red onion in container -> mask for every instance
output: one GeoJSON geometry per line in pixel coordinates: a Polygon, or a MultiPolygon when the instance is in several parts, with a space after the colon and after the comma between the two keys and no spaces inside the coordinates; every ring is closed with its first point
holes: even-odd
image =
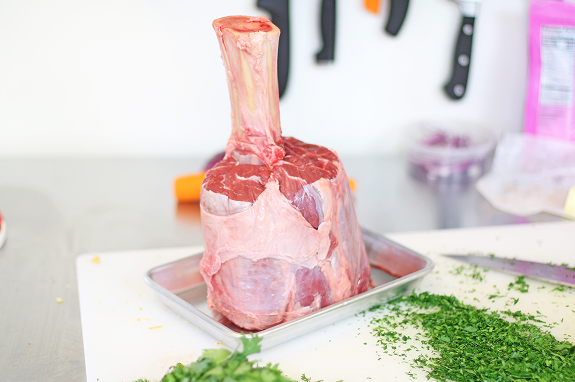
{"type": "Polygon", "coordinates": [[[488,170],[489,163],[488,159],[492,155],[496,142],[496,137],[491,131],[481,127],[464,124],[446,123],[421,123],[409,129],[407,145],[407,156],[409,164],[409,171],[412,176],[419,179],[432,182],[444,182],[461,183],[475,181],[488,170]]]}

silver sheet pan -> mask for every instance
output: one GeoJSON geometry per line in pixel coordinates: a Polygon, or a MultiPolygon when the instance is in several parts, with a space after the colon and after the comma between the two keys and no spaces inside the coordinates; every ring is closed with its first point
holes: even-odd
{"type": "Polygon", "coordinates": [[[365,310],[375,305],[382,304],[403,295],[409,294],[434,267],[433,261],[380,235],[361,229],[372,270],[372,282],[373,288],[363,293],[296,319],[272,327],[261,331],[247,332],[239,328],[219,314],[208,309],[207,304],[207,287],[200,273],[201,253],[167,264],[153,268],[145,276],[145,280],[155,291],[161,301],[173,310],[232,349],[240,348],[242,332],[248,337],[255,335],[262,338],[260,345],[263,350],[318,329],[365,310]]]}

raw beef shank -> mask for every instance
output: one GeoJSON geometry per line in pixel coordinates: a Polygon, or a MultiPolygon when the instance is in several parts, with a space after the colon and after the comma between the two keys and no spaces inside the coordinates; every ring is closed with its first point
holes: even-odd
{"type": "Polygon", "coordinates": [[[208,286],[208,305],[221,313],[239,327],[251,330],[260,330],[301,316],[365,291],[370,281],[370,269],[355,212],[347,177],[338,156],[331,150],[281,135],[277,73],[277,53],[280,30],[265,17],[232,16],[215,20],[213,25],[218,38],[226,71],[231,102],[232,132],[227,145],[225,158],[208,172],[202,185],[200,205],[205,243],[205,250],[200,269],[208,286]]]}

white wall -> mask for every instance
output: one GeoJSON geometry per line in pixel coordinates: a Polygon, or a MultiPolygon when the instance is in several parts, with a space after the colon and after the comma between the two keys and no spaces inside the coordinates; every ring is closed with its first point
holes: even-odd
{"type": "MultiPolygon", "coordinates": [[[[229,100],[218,45],[211,25],[212,19],[233,14],[266,14],[255,7],[256,0],[130,0],[21,0],[0,2],[0,156],[141,155],[210,155],[224,147],[229,133],[229,100]]],[[[505,131],[519,131],[522,126],[527,63],[527,0],[483,0],[476,24],[469,88],[463,101],[451,101],[444,95],[442,87],[449,78],[454,44],[460,21],[458,6],[450,0],[412,0],[405,24],[396,39],[383,34],[383,26],[389,0],[382,0],[383,14],[369,14],[362,6],[363,0],[338,0],[336,62],[330,66],[317,66],[314,57],[320,46],[319,17],[320,0],[291,0],[291,72],[287,92],[280,102],[283,134],[333,148],[343,155],[392,153],[398,150],[404,128],[418,121],[433,119],[466,121],[505,131]]]]}

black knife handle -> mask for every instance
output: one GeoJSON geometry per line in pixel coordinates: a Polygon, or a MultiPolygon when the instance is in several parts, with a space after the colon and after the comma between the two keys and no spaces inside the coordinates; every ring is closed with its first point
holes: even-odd
{"type": "Polygon", "coordinates": [[[321,50],[316,55],[316,62],[326,62],[334,60],[335,40],[336,22],[336,0],[323,0],[321,7],[321,31],[323,46],[321,50]]]}
{"type": "Polygon", "coordinates": [[[390,10],[387,22],[385,28],[386,32],[393,36],[397,35],[405,19],[408,10],[409,4],[409,0],[391,0],[390,5],[390,10]]]}
{"type": "Polygon", "coordinates": [[[288,80],[290,55],[289,30],[289,0],[257,0],[257,6],[271,13],[271,22],[281,30],[278,49],[278,64],[277,68],[279,96],[281,98],[286,89],[288,80]]]}
{"type": "Polygon", "coordinates": [[[475,17],[465,17],[464,15],[461,26],[455,49],[452,74],[450,81],[444,88],[448,96],[455,100],[461,99],[466,92],[471,58],[472,45],[475,17]]]}

